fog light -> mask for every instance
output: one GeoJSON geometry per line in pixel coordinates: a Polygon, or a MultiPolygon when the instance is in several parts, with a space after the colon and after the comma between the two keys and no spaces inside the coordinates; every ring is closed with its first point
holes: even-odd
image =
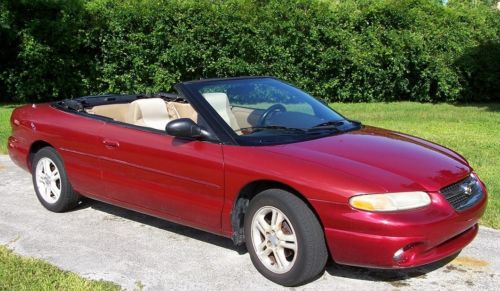
{"type": "Polygon", "coordinates": [[[420,243],[411,243],[402,248],[397,250],[393,255],[393,259],[397,264],[401,264],[405,263],[410,260],[416,255],[416,251],[418,251],[414,248],[420,243]]]}
{"type": "Polygon", "coordinates": [[[394,253],[393,259],[395,262],[399,262],[402,258],[404,253],[404,248],[402,248],[398,250],[394,253]]]}

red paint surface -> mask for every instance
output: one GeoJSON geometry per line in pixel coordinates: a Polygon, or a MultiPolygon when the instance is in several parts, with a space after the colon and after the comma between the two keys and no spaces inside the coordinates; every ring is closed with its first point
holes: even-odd
{"type": "Polygon", "coordinates": [[[13,133],[8,145],[10,157],[17,165],[30,170],[29,150],[34,142],[43,141],[54,147],[62,157],[70,180],[75,190],[86,196],[225,236],[231,236],[231,211],[240,190],[250,183],[264,180],[282,183],[300,193],[309,203],[323,225],[330,252],[335,261],[346,264],[387,268],[415,266],[435,261],[456,253],[471,241],[477,232],[477,223],[486,208],[486,197],[472,208],[460,213],[456,212],[440,194],[438,190],[467,176],[472,170],[463,157],[448,149],[418,138],[373,127],[329,137],[291,144],[258,147],[223,145],[199,141],[186,141],[163,134],[145,131],[80,116],[55,109],[45,103],[35,107],[27,106],[16,109],[12,116],[13,133]],[[431,195],[432,204],[424,208],[395,213],[374,213],[356,210],[349,206],[348,199],[354,194],[394,192],[401,191],[426,191],[431,195]],[[405,262],[397,264],[391,258],[398,249],[412,244],[405,262]]]}

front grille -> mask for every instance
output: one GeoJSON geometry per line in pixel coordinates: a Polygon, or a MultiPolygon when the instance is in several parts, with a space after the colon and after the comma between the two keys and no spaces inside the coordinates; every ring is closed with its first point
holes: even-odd
{"type": "Polygon", "coordinates": [[[449,203],[457,210],[460,211],[464,210],[472,206],[478,202],[483,195],[483,190],[478,179],[473,175],[471,175],[466,178],[456,183],[441,189],[440,193],[441,192],[449,203]]]}

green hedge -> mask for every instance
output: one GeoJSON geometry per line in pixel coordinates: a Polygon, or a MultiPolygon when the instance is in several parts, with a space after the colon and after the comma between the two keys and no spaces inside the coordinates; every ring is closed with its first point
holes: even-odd
{"type": "Polygon", "coordinates": [[[429,102],[490,101],[500,98],[500,12],[486,4],[450,0],[447,6],[431,0],[366,0],[362,1],[308,0],[169,0],[70,0],[66,1],[32,0],[0,0],[0,94],[16,101],[37,101],[108,92],[145,92],[168,91],[178,81],[211,77],[246,75],[273,75],[291,82],[327,101],[383,101],[406,100],[429,102]]]}

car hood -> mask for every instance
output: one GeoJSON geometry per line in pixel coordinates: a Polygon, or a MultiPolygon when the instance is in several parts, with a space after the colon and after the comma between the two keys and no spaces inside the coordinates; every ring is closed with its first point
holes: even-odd
{"type": "Polygon", "coordinates": [[[318,164],[332,171],[332,175],[337,171],[366,180],[389,192],[402,191],[436,191],[465,177],[471,170],[466,160],[456,153],[446,148],[416,137],[396,132],[373,127],[366,126],[359,130],[317,139],[302,142],[266,147],[267,151],[318,164]]]}

